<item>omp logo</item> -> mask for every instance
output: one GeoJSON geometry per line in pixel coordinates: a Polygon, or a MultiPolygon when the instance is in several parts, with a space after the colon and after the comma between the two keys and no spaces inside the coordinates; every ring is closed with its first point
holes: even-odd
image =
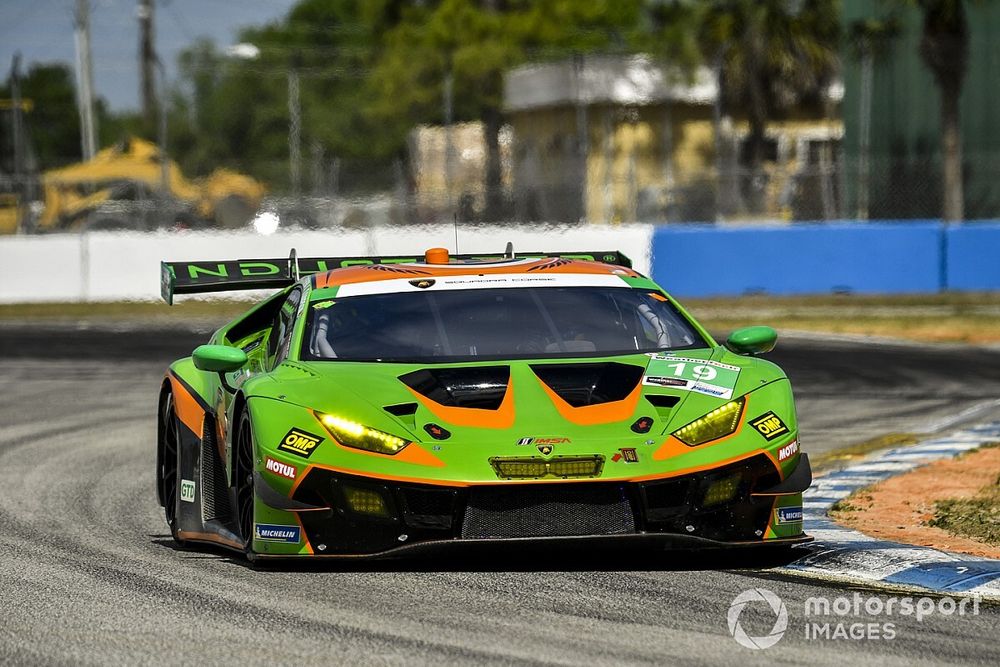
{"type": "Polygon", "coordinates": [[[195,492],[196,486],[194,481],[182,479],[180,483],[180,499],[185,502],[193,503],[195,499],[195,492]]]}
{"type": "Polygon", "coordinates": [[[286,478],[293,480],[296,478],[297,470],[294,466],[277,461],[267,456],[265,464],[265,467],[268,471],[286,478]]]}
{"type": "Polygon", "coordinates": [[[761,588],[745,590],[733,600],[727,614],[728,628],[734,639],[742,646],[752,649],[766,649],[776,644],[782,637],[788,626],[788,615],[786,607],[779,597],[769,590],[761,588]],[[764,602],[775,616],[774,624],[769,633],[763,636],[750,636],[744,629],[739,618],[750,604],[764,602]]]}
{"type": "Polygon", "coordinates": [[[292,526],[265,524],[255,524],[255,535],[258,540],[294,543],[300,543],[300,526],[292,526]]]}
{"type": "Polygon", "coordinates": [[[277,448],[304,458],[309,458],[316,447],[323,439],[322,437],[313,435],[309,433],[293,428],[285,436],[277,448]]]}
{"type": "Polygon", "coordinates": [[[777,523],[781,524],[786,523],[801,522],[803,519],[803,513],[801,505],[794,507],[781,507],[776,510],[777,523]]]}
{"type": "Polygon", "coordinates": [[[763,437],[769,441],[774,439],[788,432],[788,428],[774,412],[768,412],[755,419],[750,422],[751,426],[757,430],[763,437]]]}
{"type": "Polygon", "coordinates": [[[794,440],[778,450],[778,458],[779,462],[787,459],[796,454],[799,448],[797,440],[794,440]]]}

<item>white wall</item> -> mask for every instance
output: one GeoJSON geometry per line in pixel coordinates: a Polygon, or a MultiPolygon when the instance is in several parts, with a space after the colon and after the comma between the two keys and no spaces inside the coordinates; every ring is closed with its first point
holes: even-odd
{"type": "MultiPolygon", "coordinates": [[[[440,246],[455,250],[455,229],[450,224],[421,227],[386,227],[355,231],[312,231],[280,232],[266,236],[251,232],[93,232],[81,235],[70,234],[0,238],[0,303],[81,302],[159,299],[159,264],[161,260],[184,261],[271,258],[286,257],[294,247],[299,256],[355,256],[397,254],[421,254],[426,248],[440,246]]],[[[507,226],[503,227],[459,227],[459,251],[465,253],[503,252],[507,241],[513,242],[515,251],[574,251],[619,250],[631,258],[637,270],[648,275],[650,269],[651,225],[635,225],[614,227],[589,225],[580,227],[507,226]]]]}

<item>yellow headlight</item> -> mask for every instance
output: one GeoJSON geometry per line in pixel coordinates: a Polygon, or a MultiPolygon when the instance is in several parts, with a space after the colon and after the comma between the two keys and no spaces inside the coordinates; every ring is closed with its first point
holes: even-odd
{"type": "Polygon", "coordinates": [[[345,486],[343,492],[348,505],[354,512],[383,517],[388,517],[390,514],[383,497],[378,491],[363,489],[350,486],[345,486]]]}
{"type": "Polygon", "coordinates": [[[377,430],[338,416],[316,412],[316,416],[337,442],[345,446],[390,455],[396,454],[408,445],[409,441],[387,433],[377,430]]]}
{"type": "Polygon", "coordinates": [[[728,477],[714,481],[708,488],[703,499],[702,504],[706,507],[726,502],[734,497],[742,480],[742,475],[738,473],[728,477]]]}
{"type": "Polygon", "coordinates": [[[696,446],[729,435],[735,431],[739,423],[746,397],[741,397],[723,405],[700,418],[691,422],[673,433],[674,437],[689,446],[696,446]]]}

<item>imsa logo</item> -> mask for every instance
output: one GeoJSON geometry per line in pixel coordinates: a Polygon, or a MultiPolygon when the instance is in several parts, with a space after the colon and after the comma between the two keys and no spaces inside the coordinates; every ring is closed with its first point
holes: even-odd
{"type": "Polygon", "coordinates": [[[759,432],[765,439],[769,441],[774,439],[789,432],[788,428],[774,412],[768,412],[763,415],[755,419],[750,422],[751,426],[759,432]]]}
{"type": "Polygon", "coordinates": [[[309,458],[317,446],[323,439],[322,437],[313,435],[309,433],[293,428],[285,436],[277,448],[280,450],[291,453],[304,458],[309,458]]]}

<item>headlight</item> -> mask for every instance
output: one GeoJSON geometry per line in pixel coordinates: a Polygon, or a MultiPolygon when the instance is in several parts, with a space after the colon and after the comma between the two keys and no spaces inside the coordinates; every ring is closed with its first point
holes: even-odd
{"type": "Polygon", "coordinates": [[[697,446],[733,433],[738,426],[745,402],[744,396],[723,405],[700,418],[693,421],[674,432],[673,436],[688,446],[697,446]]]}
{"type": "Polygon", "coordinates": [[[334,415],[315,412],[316,417],[336,441],[345,446],[383,454],[395,455],[410,443],[406,440],[395,436],[334,415]]]}

